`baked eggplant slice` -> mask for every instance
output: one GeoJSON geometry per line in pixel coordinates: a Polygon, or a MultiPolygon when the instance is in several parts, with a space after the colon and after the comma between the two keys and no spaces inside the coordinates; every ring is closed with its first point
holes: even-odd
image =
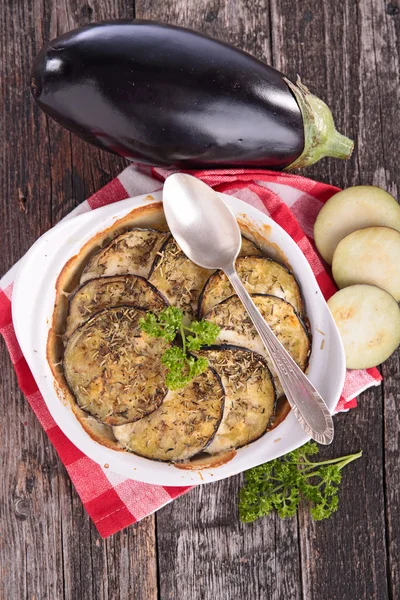
{"type": "MultiPolygon", "coordinates": [[[[281,298],[269,295],[251,294],[252,298],[262,315],[277,337],[301,369],[305,372],[311,347],[310,339],[305,326],[291,304],[281,298]]],[[[276,373],[273,368],[267,352],[242,303],[237,296],[232,296],[215,306],[204,318],[215,323],[221,328],[216,344],[231,344],[245,347],[265,357],[273,377],[276,390],[279,398],[284,393],[276,373]]]]}
{"type": "Polygon", "coordinates": [[[205,372],[194,379],[182,390],[169,392],[160,408],[148,416],[134,423],[113,428],[114,436],[124,448],[146,458],[162,461],[177,461],[186,460],[204,450],[214,437],[222,418],[224,405],[224,391],[220,379],[213,369],[208,368],[205,372]]]}
{"type": "Polygon", "coordinates": [[[196,356],[202,356],[208,359],[210,365],[220,377],[225,390],[225,402],[223,418],[214,439],[205,451],[211,454],[224,452],[233,448],[239,448],[250,443],[263,435],[266,431],[274,415],[276,402],[276,394],[271,374],[266,361],[262,356],[244,348],[232,346],[212,347],[196,352],[196,356]]]}
{"type": "Polygon", "coordinates": [[[135,228],[123,233],[115,238],[106,246],[96,253],[90,260],[86,266],[81,276],[80,284],[97,277],[131,274],[141,276],[147,278],[149,274],[155,258],[161,247],[171,234],[150,229],[145,229],[135,228]]]}
{"type": "Polygon", "coordinates": [[[63,366],[65,378],[80,407],[104,423],[111,425],[119,425],[135,421],[156,410],[161,404],[167,392],[165,385],[166,370],[161,361],[162,354],[170,345],[164,339],[150,337],[140,329],[139,321],[147,312],[135,307],[122,306],[105,310],[95,315],[73,333],[66,345],[63,362],[63,366]]]}
{"type": "Polygon", "coordinates": [[[242,240],[241,249],[238,256],[240,257],[251,256],[263,256],[262,252],[255,243],[246,238],[242,236],[242,240]]]}
{"type": "Polygon", "coordinates": [[[78,288],[70,297],[65,337],[68,338],[75,330],[96,313],[108,308],[124,305],[133,305],[146,310],[157,312],[166,307],[167,303],[157,289],[144,278],[133,275],[123,275],[125,276],[103,277],[89,280],[78,288]]]}
{"type": "MultiPolygon", "coordinates": [[[[195,319],[198,311],[199,299],[201,293],[207,280],[214,271],[205,269],[193,263],[181,250],[175,240],[171,237],[166,241],[155,259],[150,275],[149,280],[165,297],[170,304],[179,307],[185,315],[185,321],[188,322],[195,319]]],[[[242,248],[240,252],[255,254],[262,253],[254,243],[242,237],[242,248]]]]}
{"type": "MultiPolygon", "coordinates": [[[[270,294],[284,299],[291,304],[299,315],[303,315],[303,306],[299,287],[296,280],[289,270],[279,263],[268,258],[251,256],[237,259],[235,264],[238,275],[249,293],[270,294]]],[[[227,277],[223,271],[216,271],[208,280],[200,296],[199,303],[199,318],[206,314],[217,304],[234,294],[234,291],[227,277]]]]}
{"type": "Polygon", "coordinates": [[[171,237],[164,244],[155,260],[149,280],[166,298],[170,304],[181,309],[185,316],[185,321],[192,321],[195,317],[197,310],[199,295],[212,271],[200,267],[193,263],[182,251],[177,244],[175,240],[171,237]]]}

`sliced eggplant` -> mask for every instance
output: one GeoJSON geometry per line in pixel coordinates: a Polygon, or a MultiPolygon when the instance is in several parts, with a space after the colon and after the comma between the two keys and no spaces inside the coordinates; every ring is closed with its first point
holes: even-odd
{"type": "MultiPolygon", "coordinates": [[[[283,345],[302,370],[306,370],[311,347],[310,339],[305,326],[296,313],[292,305],[280,298],[271,295],[251,294],[252,298],[263,317],[283,345]]],[[[217,344],[231,344],[245,347],[265,357],[274,379],[275,387],[279,398],[284,393],[266,350],[243,305],[237,296],[232,296],[215,306],[205,317],[206,320],[216,323],[221,329],[217,339],[217,344]]]]}
{"type": "Polygon", "coordinates": [[[65,338],[69,337],[74,331],[94,314],[108,308],[124,305],[130,305],[139,307],[147,311],[157,312],[166,307],[167,303],[155,287],[144,278],[132,275],[123,275],[125,276],[105,277],[89,280],[78,288],[70,298],[69,309],[65,338]]]}
{"type": "Polygon", "coordinates": [[[393,228],[400,231],[400,207],[396,199],[383,189],[373,186],[354,186],[334,194],[324,205],[319,213],[314,226],[314,236],[316,245],[320,253],[326,262],[332,264],[333,254],[340,241],[354,231],[373,226],[384,226],[393,228]]]}
{"type": "MultiPolygon", "coordinates": [[[[297,281],[287,268],[268,258],[251,256],[236,259],[236,270],[245,287],[249,293],[271,294],[284,299],[292,305],[300,316],[303,312],[302,299],[297,281]]],[[[201,317],[206,314],[217,304],[234,294],[234,291],[227,277],[223,271],[216,271],[208,280],[201,294],[199,302],[199,316],[201,317]]]]}
{"type": "Polygon", "coordinates": [[[148,277],[155,258],[161,247],[170,234],[150,229],[143,229],[135,228],[124,233],[113,239],[109,244],[94,255],[87,264],[82,274],[80,283],[103,276],[109,276],[131,274],[141,276],[146,278],[148,277]]]}
{"type": "Polygon", "coordinates": [[[362,369],[377,366],[386,360],[396,349],[400,342],[400,309],[395,299],[387,292],[377,287],[368,285],[353,285],[339,291],[328,300],[328,304],[340,333],[344,346],[346,358],[346,366],[350,369],[362,369]]]}
{"type": "Polygon", "coordinates": [[[335,280],[339,288],[357,284],[365,284],[377,286],[389,292],[396,300],[400,302],[400,233],[392,228],[384,227],[369,227],[352,233],[345,237],[338,245],[333,256],[332,271],[335,280]]]}
{"type": "Polygon", "coordinates": [[[220,379],[212,368],[208,368],[205,372],[194,379],[182,390],[169,392],[160,408],[148,416],[134,423],[113,428],[115,437],[123,447],[139,455],[150,459],[162,461],[179,461],[188,459],[205,449],[215,435],[222,417],[224,404],[224,392],[220,379]]]}
{"type": "Polygon", "coordinates": [[[111,425],[119,425],[131,422],[141,418],[157,409],[163,401],[167,391],[165,385],[166,370],[161,361],[162,354],[170,345],[161,338],[150,337],[140,329],[139,320],[147,314],[139,308],[126,306],[107,309],[96,314],[72,334],[66,345],[63,363],[65,378],[80,407],[104,423],[111,425]]]}
{"type": "MultiPolygon", "coordinates": [[[[186,322],[192,321],[197,316],[200,294],[207,280],[214,271],[200,267],[187,258],[175,241],[171,236],[164,244],[154,262],[149,280],[166,298],[169,303],[180,308],[184,312],[186,322]]],[[[250,253],[253,255],[261,252],[254,243],[242,237],[242,247],[240,252],[250,253]]]]}
{"type": "Polygon", "coordinates": [[[149,281],[163,294],[171,305],[178,307],[183,311],[186,321],[192,321],[195,317],[200,293],[212,271],[199,267],[189,260],[179,247],[174,239],[170,238],[166,242],[160,251],[155,261],[149,281]]]}
{"type": "Polygon", "coordinates": [[[263,256],[263,254],[260,248],[253,242],[246,238],[242,236],[242,240],[241,249],[238,256],[240,257],[251,256],[263,256]]]}
{"type": "Polygon", "coordinates": [[[225,402],[223,418],[216,434],[210,445],[206,448],[206,452],[212,454],[224,452],[233,448],[239,448],[250,443],[263,435],[266,431],[274,415],[276,400],[276,394],[271,374],[266,361],[262,356],[244,348],[232,346],[226,346],[222,348],[212,347],[201,350],[195,354],[207,358],[211,367],[215,370],[220,377],[225,390],[225,402]]]}

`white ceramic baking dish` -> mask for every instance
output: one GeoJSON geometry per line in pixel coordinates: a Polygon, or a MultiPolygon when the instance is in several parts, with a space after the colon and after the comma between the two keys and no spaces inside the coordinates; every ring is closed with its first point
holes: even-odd
{"type": "MultiPolygon", "coordinates": [[[[222,479],[282,455],[302,445],[309,439],[291,412],[276,428],[248,446],[240,449],[230,461],[220,466],[199,471],[184,471],[170,464],[153,461],[128,453],[112,450],[94,441],[83,429],[68,404],[62,400],[56,390],[57,386],[46,358],[46,343],[53,316],[57,278],[68,260],[79,253],[80,249],[94,236],[107,228],[130,212],[162,201],[162,195],[160,191],[150,196],[138,196],[75,217],[60,223],[40,238],[32,247],[21,262],[13,292],[13,319],[18,341],[50,412],[62,431],[80,450],[101,465],[108,465],[109,469],[127,477],[148,483],[164,485],[193,485],[222,479]]],[[[301,250],[285,231],[272,220],[255,208],[231,196],[222,195],[238,219],[264,240],[270,249],[279,248],[299,281],[310,323],[313,341],[308,376],[323,396],[331,412],[335,409],[343,387],[345,372],[345,359],[342,345],[337,329],[311,269],[301,250]]]]}

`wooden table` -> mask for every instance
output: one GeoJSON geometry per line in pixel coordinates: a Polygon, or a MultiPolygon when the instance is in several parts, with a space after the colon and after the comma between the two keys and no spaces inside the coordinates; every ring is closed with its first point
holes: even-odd
{"type": "MultiPolygon", "coordinates": [[[[316,523],[302,510],[296,519],[280,520],[273,515],[248,526],[238,522],[237,496],[242,476],[197,488],[152,516],[105,541],[101,539],[84,510],[57,455],[19,389],[5,346],[1,341],[0,393],[1,401],[0,600],[245,600],[268,599],[363,600],[400,598],[400,472],[399,468],[400,404],[399,352],[383,365],[384,384],[361,395],[358,409],[336,417],[336,441],[321,454],[331,456],[364,450],[363,458],[349,467],[342,484],[339,511],[326,522],[316,523]]],[[[396,195],[400,181],[398,150],[400,130],[400,7],[399,0],[138,0],[4,0],[0,4],[0,142],[1,238],[0,273],[4,273],[39,237],[69,211],[122,170],[124,161],[91,148],[45,117],[32,103],[28,87],[30,66],[42,43],[68,30],[93,21],[125,17],[153,19],[190,26],[233,43],[294,77],[299,72],[307,85],[330,104],[340,130],[356,140],[356,151],[350,161],[325,160],[303,172],[307,175],[342,187],[361,183],[378,184],[396,195]]]]}

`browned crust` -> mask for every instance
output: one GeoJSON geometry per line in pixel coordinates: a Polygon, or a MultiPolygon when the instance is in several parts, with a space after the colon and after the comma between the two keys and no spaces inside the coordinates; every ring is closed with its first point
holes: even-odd
{"type": "MultiPolygon", "coordinates": [[[[282,265],[284,267],[297,279],[293,269],[285,254],[278,245],[269,241],[268,237],[271,231],[271,226],[264,224],[259,231],[256,227],[252,227],[244,214],[242,218],[238,217],[238,221],[242,234],[257,245],[263,252],[265,256],[271,258],[282,265]]],[[[305,310],[306,310],[303,293],[299,284],[299,290],[301,301],[303,308],[303,317],[305,317],[305,310]]]]}
{"type": "Polygon", "coordinates": [[[112,428],[97,421],[92,417],[83,411],[77,404],[74,397],[69,388],[64,375],[61,364],[59,350],[59,343],[62,346],[61,338],[54,333],[53,329],[50,329],[47,342],[47,360],[55,381],[54,387],[58,397],[62,401],[65,406],[70,406],[75,416],[86,433],[95,441],[105,446],[114,450],[123,451],[112,434],[112,428]]]}
{"type": "MultiPolygon", "coordinates": [[[[209,468],[216,468],[225,464],[232,460],[237,453],[237,449],[231,449],[225,452],[213,455],[209,455],[203,453],[193,458],[189,461],[178,463],[174,463],[174,467],[184,470],[190,470],[194,471],[209,468]]],[[[279,426],[279,424],[283,422],[291,410],[290,406],[286,398],[284,396],[277,400],[276,411],[271,423],[266,432],[270,432],[279,426]]]]}
{"type": "MultiPolygon", "coordinates": [[[[214,432],[208,440],[206,446],[203,447],[203,451],[212,442],[217,432],[222,420],[224,412],[225,402],[225,389],[222,383],[221,377],[219,375],[213,367],[209,366],[208,370],[212,372],[220,388],[222,396],[220,408],[220,413],[218,421],[216,422],[214,432]]],[[[175,461],[170,461],[162,459],[150,458],[136,451],[130,449],[126,449],[126,451],[146,459],[155,461],[156,462],[166,462],[172,464],[176,464],[175,461]]],[[[196,459],[196,457],[202,455],[204,451],[198,452],[191,457],[179,464],[184,464],[184,462],[188,462],[196,459]]]]}
{"type": "MultiPolygon", "coordinates": [[[[221,351],[235,349],[251,353],[257,357],[260,361],[264,363],[265,368],[269,374],[274,393],[274,411],[267,424],[263,432],[259,436],[255,437],[246,443],[230,449],[222,453],[217,454],[221,456],[234,450],[238,450],[243,447],[247,446],[261,438],[273,428],[277,414],[277,409],[279,400],[277,398],[276,390],[273,378],[270,371],[265,357],[244,346],[239,346],[232,344],[227,344],[225,343],[220,345],[213,345],[202,348],[202,350],[209,350],[216,349],[221,351]]],[[[212,441],[211,439],[209,445],[212,441]]],[[[214,436],[217,434],[217,431],[214,436]]]]}
{"type": "Polygon", "coordinates": [[[175,467],[182,470],[187,470],[196,471],[201,469],[210,468],[216,468],[225,464],[232,460],[237,453],[235,449],[231,449],[223,453],[212,455],[208,455],[202,454],[197,456],[193,458],[189,461],[178,463],[174,463],[175,467]]]}
{"type": "MultiPolygon", "coordinates": [[[[309,343],[308,348],[307,356],[305,358],[305,364],[302,370],[306,373],[309,366],[309,360],[311,355],[312,349],[312,336],[311,331],[309,327],[307,327],[306,320],[309,323],[308,319],[304,320],[299,315],[292,305],[284,299],[276,297],[271,294],[266,294],[257,293],[249,295],[253,298],[260,297],[266,297],[268,296],[274,298],[287,305],[292,309],[300,324],[303,329],[309,343]]],[[[212,312],[217,306],[221,306],[225,303],[229,302],[233,297],[232,295],[224,300],[219,304],[208,312],[204,317],[206,319],[212,312]]],[[[250,350],[244,346],[242,347],[248,350],[250,350]]]]}
{"type": "Polygon", "coordinates": [[[111,427],[98,422],[93,418],[79,408],[75,403],[72,407],[73,412],[84,430],[93,440],[111,449],[123,452],[124,450],[118,443],[113,435],[111,427]]]}
{"type": "Polygon", "coordinates": [[[256,227],[252,227],[245,215],[243,215],[237,219],[242,233],[243,235],[258,246],[266,256],[280,263],[292,272],[293,271],[289,262],[286,256],[277,244],[271,242],[267,239],[272,227],[268,225],[263,225],[262,228],[263,233],[259,232],[256,227]]]}

